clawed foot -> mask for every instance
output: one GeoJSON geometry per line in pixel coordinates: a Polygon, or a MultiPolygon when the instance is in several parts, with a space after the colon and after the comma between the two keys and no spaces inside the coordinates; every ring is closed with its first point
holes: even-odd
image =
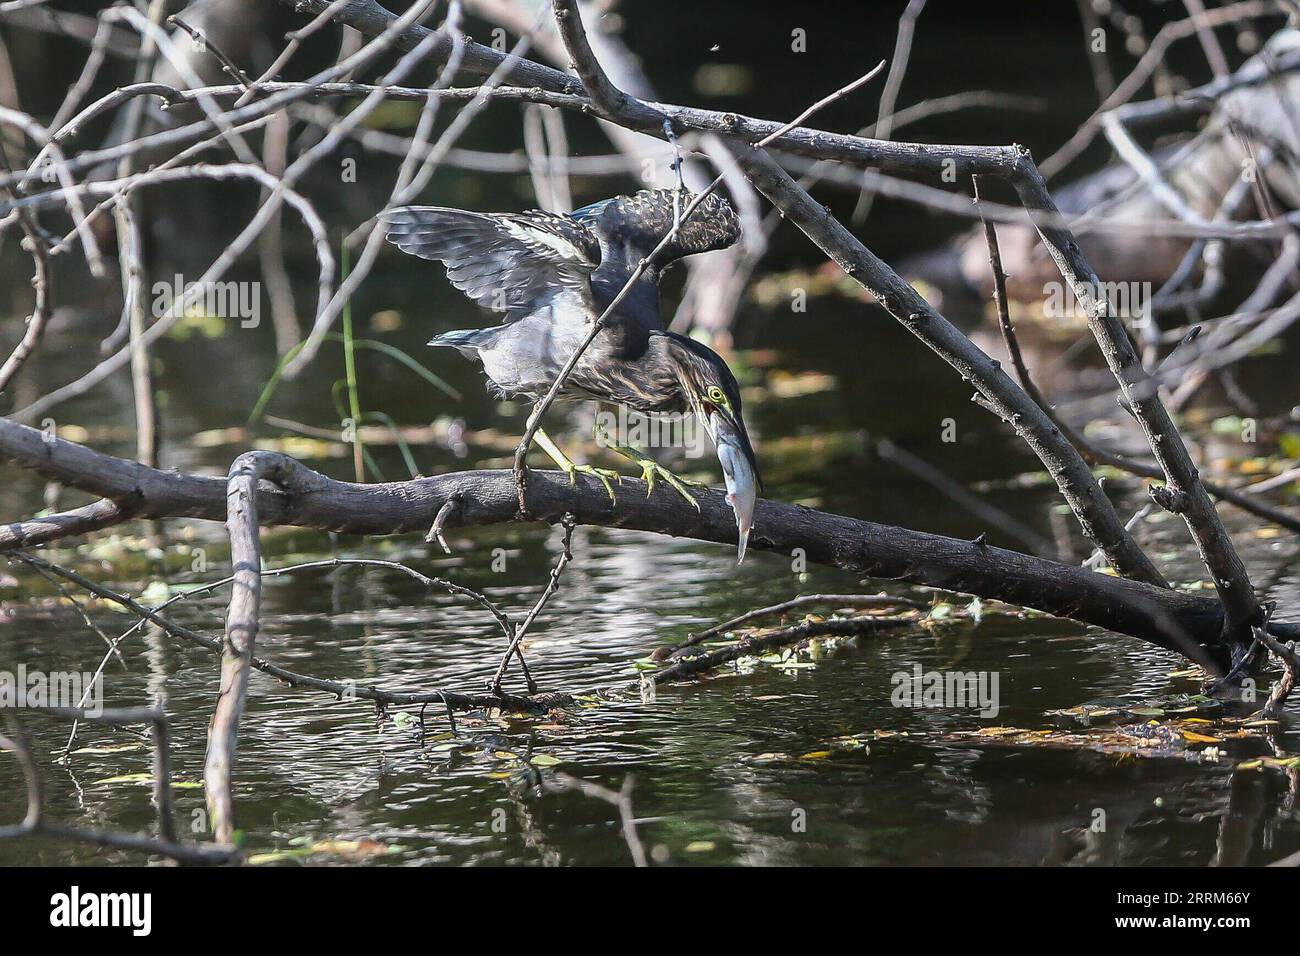
{"type": "Polygon", "coordinates": [[[575,464],[570,462],[568,468],[564,469],[569,479],[571,485],[575,484],[577,472],[593,476],[602,483],[612,502],[617,503],[611,480],[621,483],[622,475],[615,470],[600,468],[586,464],[575,464]]]}
{"type": "Polygon", "coordinates": [[[641,476],[647,485],[647,498],[653,494],[657,481],[662,479],[678,492],[684,499],[699,511],[701,507],[687,488],[687,484],[696,484],[680,478],[669,469],[631,448],[625,447],[612,440],[608,433],[598,422],[594,430],[594,435],[598,443],[614,451],[633,462],[641,469],[641,476]]]}
{"type": "Polygon", "coordinates": [[[535,441],[552,459],[568,477],[571,485],[576,484],[576,476],[579,472],[593,476],[601,482],[612,502],[616,503],[615,494],[611,483],[611,479],[621,483],[622,477],[618,472],[608,469],[603,469],[584,464],[576,464],[564,454],[545,431],[539,428],[535,435],[535,441]]]}
{"type": "Polygon", "coordinates": [[[644,458],[632,458],[642,470],[642,478],[647,484],[647,498],[653,494],[657,482],[660,478],[673,488],[689,503],[699,512],[701,506],[687,488],[687,484],[694,484],[680,478],[671,471],[652,459],[644,458]]]}

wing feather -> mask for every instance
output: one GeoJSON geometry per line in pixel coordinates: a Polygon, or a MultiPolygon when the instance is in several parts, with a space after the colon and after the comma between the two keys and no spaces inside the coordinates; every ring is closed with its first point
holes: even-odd
{"type": "Polygon", "coordinates": [[[489,214],[431,206],[409,206],[392,209],[380,217],[386,228],[386,239],[405,252],[426,259],[441,261],[446,266],[449,282],[483,307],[506,313],[509,319],[535,309],[560,293],[572,295],[590,311],[592,297],[590,277],[601,261],[598,238],[583,224],[567,216],[537,211],[502,214],[489,214]]]}

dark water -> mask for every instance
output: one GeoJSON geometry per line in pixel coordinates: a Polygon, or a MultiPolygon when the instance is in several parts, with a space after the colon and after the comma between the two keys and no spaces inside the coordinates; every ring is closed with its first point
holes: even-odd
{"type": "MultiPolygon", "coordinates": [[[[824,649],[812,666],[758,668],[659,691],[649,703],[631,691],[540,721],[461,716],[455,736],[431,707],[422,740],[406,719],[378,721],[372,706],[284,688],[255,674],[235,768],[238,823],[254,854],[301,848],[316,841],[373,841],[308,858],[329,863],[362,851],[373,864],[609,864],[629,861],[613,806],[575,793],[537,793],[519,758],[554,757],[560,771],[617,789],[629,775],[640,836],[656,862],[780,864],[1262,864],[1300,849],[1294,774],[1233,770],[1238,759],[1297,747],[1294,731],[1225,747],[1218,761],[1189,754],[1152,758],[943,739],[981,726],[1049,727],[1045,712],[1095,699],[1196,691],[1177,658],[1131,639],[1056,621],[988,615],[982,621],[904,630],[824,649]],[[972,710],[904,710],[890,705],[891,673],[921,668],[997,672],[1002,711],[985,719],[972,710]],[[836,739],[879,731],[898,734],[854,749],[836,739]],[[1105,833],[1086,832],[1103,809],[1105,833]]],[[[835,298],[813,299],[806,315],[746,308],[737,363],[772,497],[936,532],[1018,543],[875,455],[874,439],[886,437],[922,456],[1051,539],[1051,491],[1010,481],[1037,463],[969,399],[969,390],[878,310],[835,298]],[[956,420],[957,444],[939,440],[945,418],[956,420]]],[[[578,529],[572,565],[525,647],[542,689],[584,693],[633,681],[634,661],[702,626],[752,607],[815,591],[879,590],[880,584],[818,567],[796,575],[788,558],[756,553],[735,569],[730,549],[627,532],[578,529]]],[[[483,611],[384,570],[347,568],[267,579],[259,653],[295,671],[386,686],[479,689],[495,667],[502,635],[483,611]]],[[[494,460],[507,453],[486,429],[517,435],[523,415],[486,398],[476,372],[456,356],[419,349],[431,332],[477,324],[481,317],[424,265],[387,255],[355,303],[359,332],[408,349],[465,395],[454,402],[378,355],[360,356],[361,402],[410,426],[462,418],[471,435],[468,458],[434,439],[413,449],[426,475],[494,460]]],[[[157,351],[167,466],[218,474],[253,441],[287,434],[274,426],[218,436],[214,430],[241,428],[274,364],[270,330],[225,326],[168,342],[157,351]]],[[[561,540],[556,530],[508,527],[452,534],[453,558],[411,537],[363,540],[281,529],[266,537],[267,564],[278,567],[332,555],[393,559],[483,590],[518,617],[539,595],[561,540]]],[[[24,723],[43,769],[50,817],[82,825],[147,830],[153,817],[147,785],[102,781],[149,770],[149,752],[124,734],[83,726],[75,747],[93,749],[56,763],[68,727],[29,718],[24,723]]],[[[173,719],[174,776],[185,785],[199,781],[218,668],[209,654],[152,634],[133,636],[105,670],[106,705],[162,702],[173,719]]],[[[167,521],[155,543],[136,525],[46,550],[49,558],[132,593],[212,580],[228,573],[221,526],[167,521]],[[195,547],[205,551],[207,571],[190,571],[195,547]]],[[[45,670],[94,670],[104,643],[51,587],[14,564],[1,594],[0,663],[45,670]]],[[[26,383],[29,397],[76,377],[115,322],[117,305],[82,280],[26,383]]],[[[63,434],[78,426],[97,449],[131,455],[129,386],[120,378],[54,413],[63,434]]],[[[322,428],[336,428],[329,386],[343,374],[339,348],[331,345],[310,372],[278,393],[271,414],[322,428]]],[[[1300,598],[1293,537],[1262,537],[1229,514],[1258,586],[1285,606],[1300,598]]],[[[133,854],[33,840],[0,842],[0,863],[136,863],[133,854]]],[[[978,85],[1022,89],[1015,66],[986,60],[939,79],[918,66],[916,97],[978,85]]],[[[892,48],[894,4],[836,40],[840,60],[873,63],[892,48]]],[[[1180,582],[1204,577],[1173,522],[1150,522],[1141,535],[1180,582]]],[[[894,254],[935,239],[935,227],[881,203],[880,249],[894,254]]],[[[1266,415],[1295,405],[1294,385],[1265,360],[1242,376],[1266,415]]],[[[1057,137],[1058,116],[1013,135],[1000,115],[995,128],[973,131],[966,116],[925,138],[984,141],[1057,137]]],[[[2,513],[17,517],[42,508],[42,484],[9,468],[0,487],[2,513]]],[[[754,112],[791,115],[805,102],[756,69],[758,85],[740,105],[754,112]]],[[[211,634],[220,633],[226,591],[178,603],[175,619],[211,634]]],[[[13,755],[0,753],[0,822],[21,818],[24,792],[13,755]]],[[[915,64],[967,49],[953,20],[938,19],[915,64]]],[[[347,478],[352,464],[336,445],[289,448],[314,467],[347,478]]],[[[1018,29],[1065,56],[1080,45],[1076,31],[1026,23],[1018,29]]],[[[692,99],[681,71],[649,58],[666,98],[692,99]]],[[[739,16],[718,40],[726,50],[747,49],[760,26],[739,16]]],[[[183,785],[175,794],[181,827],[201,818],[202,789],[183,785]]],[[[94,604],[86,612],[109,637],[128,629],[133,619],[94,604]]],[[[832,57],[812,66],[824,91],[856,72],[832,57]]],[[[694,64],[709,50],[679,49],[646,25],[649,47],[694,64]]],[[[387,477],[404,477],[401,456],[388,446],[374,451],[387,477]]],[[[773,270],[812,259],[801,249],[774,257],[773,270]]],[[[1087,70],[1066,91],[1086,110],[1087,70]]],[[[443,179],[430,200],[455,203],[460,195],[443,179]]],[[[162,275],[186,250],[157,250],[162,275]]],[[[300,303],[308,302],[309,261],[300,262],[300,303]]],[[[479,205],[490,205],[492,181],[481,181],[479,205]]],[[[704,458],[701,476],[717,483],[716,465],[704,458]]],[[[1125,513],[1141,504],[1130,486],[1125,513]]]]}
{"type": "MultiPolygon", "coordinates": [[[[1044,711],[1103,697],[1195,691],[1194,681],[1169,677],[1179,660],[1133,640],[1059,622],[991,617],[930,632],[915,628],[828,651],[812,668],[770,668],[660,690],[651,704],[631,694],[551,720],[460,720],[456,739],[431,707],[423,747],[412,729],[377,722],[373,707],[290,690],[256,674],[241,738],[237,776],[238,820],[252,849],[263,852],[317,840],[370,840],[395,849],[371,862],[621,863],[628,858],[612,807],[575,794],[536,795],[509,754],[557,757],[563,772],[618,788],[630,773],[640,831],[657,858],[677,863],[1262,863],[1300,848],[1292,782],[1279,772],[1232,771],[1236,759],[1262,752],[1252,741],[1216,762],[947,743],[934,736],[983,726],[1048,727],[1044,711]],[[987,720],[968,710],[903,711],[890,705],[891,673],[924,669],[998,672],[1002,711],[987,720]],[[834,738],[883,730],[912,734],[873,742],[868,750],[836,750],[834,738]],[[1097,807],[1106,811],[1108,831],[1092,843],[1083,836],[1097,807]],[[828,759],[798,759],[831,748],[828,759]]],[[[854,576],[818,568],[796,576],[787,558],[756,553],[736,570],[729,549],[626,532],[578,529],[574,562],[526,648],[542,688],[586,691],[631,681],[634,660],[708,622],[800,593],[858,589],[854,576]]],[[[501,652],[501,635],[487,614],[387,571],[348,568],[267,579],[260,653],[294,670],[392,687],[479,688],[501,652]]],[[[854,372],[865,355],[869,381],[886,394],[905,388],[906,364],[871,354],[880,332],[839,304],[851,349],[820,348],[812,364],[782,348],[787,367],[833,375],[844,389],[754,405],[754,426],[763,449],[793,438],[844,433],[831,453],[795,451],[773,461],[773,496],[821,501],[826,507],[937,531],[972,534],[984,526],[870,453],[864,424],[942,462],[936,422],[965,397],[918,388],[914,426],[903,431],[884,400],[872,407],[855,394],[854,372]]],[[[268,543],[268,563],[281,566],[332,554],[386,558],[480,588],[517,615],[536,599],[560,543],[557,530],[507,528],[452,534],[453,559],[411,538],[336,542],[312,532],[277,531],[268,543]],[[506,572],[491,570],[497,548],[506,552],[506,572]]],[[[105,672],[106,702],[126,706],[158,695],[174,718],[176,779],[199,781],[217,666],[205,652],[137,634],[105,672]]],[[[67,727],[27,720],[46,772],[50,811],[57,819],[132,829],[151,825],[148,787],[95,781],[149,770],[147,750],[75,755],[64,768],[49,756],[66,741],[67,727]]],[[[7,590],[0,658],[36,669],[95,669],[103,643],[43,584],[14,567],[24,586],[7,590]]],[[[51,557],[132,591],[165,577],[133,529],[53,553],[51,557]]],[[[219,526],[168,522],[164,554],[173,586],[226,574],[219,526]],[[193,546],[208,549],[208,574],[188,572],[193,546]]],[[[959,477],[1007,475],[1033,467],[999,431],[972,419],[969,451],[948,463],[959,477]]],[[[1259,583],[1295,606],[1295,541],[1241,535],[1259,583]]],[[[113,862],[132,857],[59,843],[0,842],[0,862],[113,862]]],[[[225,387],[226,407],[189,399],[195,428],[235,423],[256,395],[252,373],[225,387]]],[[[171,343],[161,351],[166,394],[182,393],[206,344],[171,343]]],[[[1156,524],[1147,538],[1185,580],[1201,577],[1175,525],[1156,524]]],[[[217,472],[239,447],[182,450],[175,419],[165,460],[217,472]]],[[[177,620],[219,634],[225,591],[176,605],[177,620]]],[[[1047,491],[1029,490],[989,495],[1046,534],[1047,491]]],[[[12,756],[0,757],[0,816],[21,816],[22,794],[12,756]]],[[[39,488],[22,475],[3,495],[9,514],[39,508],[39,488]]],[[[90,615],[110,637],[129,627],[130,619],[97,606],[90,615]]],[[[455,466],[448,451],[422,446],[415,453],[430,472],[455,466]]],[[[176,798],[182,824],[203,806],[201,789],[180,789],[176,798]]],[[[83,727],[77,744],[119,746],[131,737],[83,727]]],[[[362,364],[363,395],[383,394],[381,367],[362,364]]],[[[293,389],[325,399],[328,376],[317,375],[293,389]]],[[[493,419],[468,381],[470,418],[493,419]]],[[[312,461],[345,476],[349,462],[312,461]]],[[[401,472],[391,451],[380,463],[401,472]]],[[[1294,733],[1275,740],[1290,751],[1294,733]]]]}

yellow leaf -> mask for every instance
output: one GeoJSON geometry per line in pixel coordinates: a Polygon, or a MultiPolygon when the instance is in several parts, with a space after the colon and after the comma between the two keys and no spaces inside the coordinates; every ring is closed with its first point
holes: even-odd
{"type": "Polygon", "coordinates": [[[979,729],[978,734],[980,736],[992,737],[1005,736],[1022,732],[1020,729],[1012,727],[988,727],[979,729]]]}

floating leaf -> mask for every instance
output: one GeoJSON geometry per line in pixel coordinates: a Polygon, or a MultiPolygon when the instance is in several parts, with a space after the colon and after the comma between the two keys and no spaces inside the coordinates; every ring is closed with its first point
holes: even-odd
{"type": "MultiPolygon", "coordinates": [[[[145,784],[152,785],[154,781],[153,773],[139,772],[114,776],[93,781],[90,786],[126,784],[145,784]]],[[[170,782],[173,789],[197,789],[202,788],[203,784],[197,781],[174,781],[170,782]]]]}
{"type": "Polygon", "coordinates": [[[121,784],[152,783],[153,777],[151,773],[139,772],[141,773],[124,774],[100,779],[92,782],[91,786],[121,784]]]}
{"type": "Polygon", "coordinates": [[[250,855],[246,860],[246,864],[255,866],[307,857],[312,855],[310,849],[304,848],[284,849],[250,855]]]}
{"type": "Polygon", "coordinates": [[[403,848],[397,845],[387,845],[371,839],[351,840],[328,840],[312,841],[308,838],[296,838],[290,841],[291,847],[254,854],[248,857],[246,862],[251,865],[258,865],[306,858],[317,855],[329,855],[340,856],[351,859],[363,859],[368,857],[400,852],[403,848]]]}
{"type": "Polygon", "coordinates": [[[80,748],[71,752],[75,754],[104,755],[132,751],[140,751],[148,749],[146,745],[134,743],[124,743],[113,745],[93,745],[80,748]]]}
{"type": "Polygon", "coordinates": [[[530,758],[530,762],[533,766],[540,767],[552,767],[561,764],[563,761],[559,758],[545,754],[536,754],[530,758]]]}

